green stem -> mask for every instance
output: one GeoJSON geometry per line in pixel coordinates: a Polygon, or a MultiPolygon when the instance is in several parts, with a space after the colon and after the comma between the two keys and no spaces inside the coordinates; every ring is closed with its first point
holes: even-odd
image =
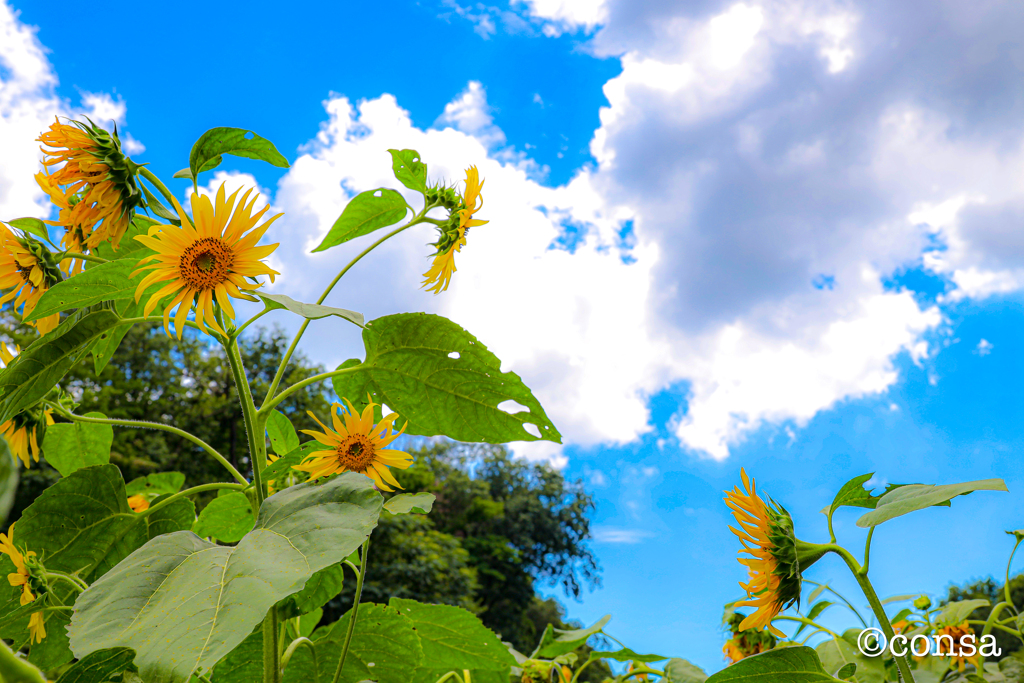
{"type": "Polygon", "coordinates": [[[1010,591],[1010,572],[1011,566],[1014,556],[1022,542],[1024,538],[1020,538],[1016,543],[1008,560],[1005,573],[1006,579],[1004,585],[1004,600],[1016,611],[1016,607],[1013,602],[1010,591]]]}
{"type": "MultiPolygon", "coordinates": [[[[856,579],[870,606],[886,638],[886,642],[891,643],[896,634],[885,612],[884,608],[867,576],[866,568],[862,567],[850,553],[840,546],[831,543],[826,549],[839,555],[844,560],[856,579]]],[[[915,680],[912,673],[906,656],[898,656],[892,654],[895,661],[901,677],[904,682],[914,683],[915,680]]]]}
{"type": "MultiPolygon", "coordinates": [[[[121,318],[121,322],[127,324],[133,324],[150,322],[164,324],[164,319],[160,316],[146,316],[142,317],[135,317],[121,318]]],[[[193,321],[189,320],[184,320],[184,326],[193,328],[210,335],[220,340],[220,335],[210,329],[204,330],[197,324],[193,321]]]]}
{"type": "Polygon", "coordinates": [[[46,683],[46,678],[38,668],[16,655],[4,642],[0,641],[0,679],[6,683],[46,683]]]}
{"type": "Polygon", "coordinates": [[[1006,602],[1000,602],[992,608],[988,617],[984,624],[982,636],[989,635],[993,627],[997,625],[997,620],[1002,611],[1007,607],[1012,606],[1006,602]]]}
{"type": "Polygon", "coordinates": [[[108,262],[108,260],[97,256],[82,253],[67,251],[69,252],[64,252],[56,257],[56,261],[60,261],[66,259],[79,259],[102,264],[108,262]]]}
{"type": "Polygon", "coordinates": [[[55,403],[47,402],[56,412],[67,420],[91,424],[105,424],[144,429],[153,429],[172,433],[193,443],[200,447],[226,468],[239,483],[248,486],[249,482],[228,460],[211,446],[201,439],[185,431],[173,426],[159,423],[145,421],[121,419],[88,417],[74,414],[55,403]]]}
{"type": "Polygon", "coordinates": [[[262,478],[262,471],[266,466],[265,457],[258,457],[261,451],[260,446],[264,441],[262,434],[256,435],[256,416],[250,388],[242,364],[237,345],[232,339],[225,347],[232,375],[238,391],[246,433],[249,444],[250,459],[252,466],[258,506],[262,503],[266,496],[266,491],[262,478]]]}
{"type": "Polygon", "coordinates": [[[143,176],[147,180],[157,188],[160,193],[164,195],[165,199],[171,202],[173,210],[173,204],[177,201],[176,198],[170,190],[165,186],[161,180],[146,167],[144,166],[139,167],[139,174],[143,176]]]}
{"type": "Polygon", "coordinates": [[[287,666],[298,647],[303,646],[308,648],[311,654],[313,662],[313,683],[319,683],[319,674],[317,654],[314,643],[310,639],[300,636],[291,642],[285,652],[281,659],[281,667],[283,671],[287,666]]]}
{"type": "Polygon", "coordinates": [[[832,631],[812,620],[804,617],[788,616],[778,616],[773,620],[779,620],[792,621],[808,625],[825,632],[834,637],[841,637],[832,631]]]}
{"type": "Polygon", "coordinates": [[[206,491],[223,489],[244,490],[248,485],[237,484],[221,482],[199,485],[175,493],[161,500],[155,504],[137,514],[144,517],[182,498],[206,491]]]}
{"type": "Polygon", "coordinates": [[[279,683],[281,670],[278,656],[279,652],[277,643],[278,631],[278,624],[276,606],[271,606],[263,622],[263,650],[264,670],[263,683],[279,683]]]}
{"type": "Polygon", "coordinates": [[[358,614],[358,610],[366,571],[367,571],[367,556],[369,545],[369,536],[363,544],[361,559],[361,569],[358,576],[353,605],[344,643],[340,659],[334,675],[332,683],[339,683],[346,658],[349,651],[351,641],[353,636],[358,614]]]}
{"type": "Polygon", "coordinates": [[[89,587],[84,581],[79,578],[61,571],[53,570],[47,570],[45,575],[47,579],[51,578],[61,580],[73,586],[77,592],[81,593],[89,587]]]}
{"type": "Polygon", "coordinates": [[[873,533],[876,527],[872,526],[869,530],[865,543],[864,560],[863,566],[861,571],[866,575],[869,567],[871,544],[873,533]]]}
{"type": "MultiPolygon", "coordinates": [[[[433,205],[427,205],[408,223],[390,232],[382,237],[365,249],[350,261],[327,286],[317,301],[318,305],[323,303],[334,287],[348,271],[366,255],[385,241],[414,225],[423,222],[427,211],[436,207],[433,205]]],[[[291,357],[310,322],[308,319],[303,322],[282,359],[279,367],[272,381],[263,405],[264,409],[274,397],[291,357]]]]}
{"type": "Polygon", "coordinates": [[[279,395],[265,402],[258,412],[261,417],[268,416],[274,407],[286,399],[291,395],[312,384],[323,381],[332,377],[356,370],[357,368],[346,368],[323,373],[310,377],[295,384],[282,391],[279,395]]]}
{"type": "MultiPolygon", "coordinates": [[[[849,601],[844,596],[833,589],[829,585],[824,585],[825,591],[826,590],[831,593],[841,600],[842,600],[845,605],[858,619],[864,628],[869,627],[866,621],[849,601]]],[[[822,586],[823,584],[806,579],[803,581],[812,585],[822,586]]]]}
{"type": "Polygon", "coordinates": [[[232,339],[236,339],[240,336],[244,329],[264,315],[270,312],[271,308],[266,308],[261,311],[245,322],[230,334],[232,339]]]}
{"type": "MultiPolygon", "coordinates": [[[[997,623],[993,623],[992,627],[1018,637],[1019,638],[1023,636],[1020,631],[1007,627],[997,623]]],[[[979,620],[967,620],[967,623],[971,625],[987,626],[987,622],[979,620]]]]}

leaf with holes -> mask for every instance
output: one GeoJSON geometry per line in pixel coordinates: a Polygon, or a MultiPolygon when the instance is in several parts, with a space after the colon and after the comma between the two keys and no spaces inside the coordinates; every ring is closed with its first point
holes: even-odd
{"type": "Polygon", "coordinates": [[[418,313],[386,316],[368,323],[362,334],[367,356],[364,361],[346,361],[341,367],[349,371],[332,378],[335,392],[359,405],[369,393],[377,404],[385,404],[400,415],[399,423],[409,421],[405,433],[424,436],[443,435],[458,441],[495,443],[542,440],[561,442],[561,437],[530,390],[515,373],[500,371],[501,362],[487,347],[455,323],[441,316],[418,313]],[[510,414],[498,407],[507,400],[526,406],[526,411],[510,414]]]}
{"type": "Polygon", "coordinates": [[[389,149],[388,151],[391,155],[394,175],[405,187],[422,193],[426,193],[427,166],[421,159],[419,154],[416,150],[406,149],[401,150],[389,149]]]}
{"type": "Polygon", "coordinates": [[[361,327],[365,324],[363,314],[350,310],[298,302],[291,298],[284,295],[256,293],[263,300],[267,310],[286,309],[308,320],[314,320],[332,316],[343,318],[361,327]]]}
{"type": "MultiPolygon", "coordinates": [[[[76,470],[93,465],[101,465],[109,462],[111,447],[113,440],[113,429],[111,425],[75,422],[54,424],[46,429],[42,447],[46,459],[61,475],[66,477],[76,470]]],[[[85,417],[106,418],[101,412],[85,413],[85,417]]]]}
{"type": "Polygon", "coordinates": [[[372,232],[378,229],[398,223],[405,217],[409,208],[402,195],[391,189],[382,188],[359,193],[349,202],[319,246],[312,251],[319,252],[372,232]]]}
{"type": "Polygon", "coordinates": [[[69,630],[73,652],[80,657],[98,649],[122,646],[134,648],[141,678],[152,683],[173,683],[185,681],[197,667],[210,667],[244,640],[279,600],[300,590],[314,573],[345,558],[365,541],[377,520],[383,502],[367,477],[347,472],[321,484],[298,484],[267,499],[260,508],[255,527],[234,548],[214,545],[187,531],[159,536],[138,549],[79,596],[69,630]]]}
{"type": "Polygon", "coordinates": [[[193,177],[197,177],[199,173],[213,168],[220,164],[222,155],[227,154],[247,158],[261,160],[281,168],[289,168],[289,163],[278,151],[272,143],[251,131],[245,129],[225,127],[218,127],[206,131],[194,145],[190,153],[189,168],[193,177]]]}

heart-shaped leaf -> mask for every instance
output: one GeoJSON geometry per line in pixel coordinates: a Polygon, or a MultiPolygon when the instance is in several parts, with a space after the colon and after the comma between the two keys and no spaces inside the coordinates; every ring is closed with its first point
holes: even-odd
{"type": "MultiPolygon", "coordinates": [[[[113,440],[113,427],[107,424],[93,424],[81,422],[52,424],[46,430],[42,446],[46,459],[61,475],[66,477],[76,470],[95,465],[101,465],[109,462],[111,447],[113,440]]],[[[85,417],[105,418],[102,413],[85,413],[85,417]]]]}
{"type": "Polygon", "coordinates": [[[216,167],[220,163],[222,154],[230,154],[241,157],[260,160],[282,168],[289,168],[289,163],[278,151],[272,143],[251,131],[245,129],[225,127],[218,127],[206,131],[194,145],[190,153],[189,168],[194,179],[199,173],[216,167]]]}
{"type": "Polygon", "coordinates": [[[835,679],[825,671],[817,654],[812,648],[804,646],[795,646],[776,649],[742,659],[708,678],[706,683],[835,683],[835,679]]]}
{"type": "Polygon", "coordinates": [[[393,171],[396,179],[409,189],[425,193],[427,177],[427,166],[421,159],[419,154],[416,150],[406,149],[401,150],[389,149],[388,151],[392,157],[393,171]]]}
{"type": "Polygon", "coordinates": [[[402,195],[391,189],[381,188],[358,194],[348,203],[321,243],[312,252],[319,252],[372,232],[381,228],[396,224],[404,218],[409,210],[408,205],[402,195]]]}

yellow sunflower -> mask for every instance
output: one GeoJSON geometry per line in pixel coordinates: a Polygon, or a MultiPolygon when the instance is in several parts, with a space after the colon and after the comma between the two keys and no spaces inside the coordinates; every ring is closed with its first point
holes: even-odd
{"type": "MultiPolygon", "coordinates": [[[[18,457],[26,468],[30,467],[30,461],[38,462],[40,451],[39,445],[45,426],[54,424],[52,413],[49,409],[41,411],[30,409],[20,413],[6,422],[0,424],[0,432],[7,442],[12,453],[18,457]]],[[[13,353],[5,343],[0,342],[0,359],[6,368],[20,351],[17,346],[13,353]]]]}
{"type": "Polygon", "coordinates": [[[147,498],[140,494],[136,494],[128,497],[127,502],[132,511],[138,513],[145,511],[151,506],[147,498]]]}
{"type": "MultiPolygon", "coordinates": [[[[35,551],[29,551],[23,554],[14,544],[14,526],[12,522],[7,535],[0,533],[0,552],[9,556],[16,568],[16,572],[9,574],[7,579],[12,587],[22,586],[20,604],[24,606],[34,601],[36,596],[32,592],[30,586],[30,577],[25,560],[36,555],[35,551]]],[[[41,642],[46,636],[44,621],[42,612],[35,612],[30,617],[29,623],[30,639],[34,642],[41,642]]]]}
{"type": "Polygon", "coordinates": [[[62,243],[67,250],[83,252],[95,248],[106,240],[116,249],[130,222],[135,208],[142,203],[142,195],[135,181],[136,165],[123,154],[116,129],[112,134],[94,124],[74,121],[64,124],[57,120],[37,139],[51,149],[41,148],[46,157],[43,162],[47,172],[36,175],[37,182],[60,209],[58,220],[47,222],[66,229],[62,243]]]}
{"type": "Polygon", "coordinates": [[[216,319],[214,300],[232,320],[235,314],[229,297],[257,301],[246,292],[257,289],[262,284],[248,279],[267,274],[272,282],[278,273],[260,261],[274,251],[279,244],[255,246],[270,225],[283,214],[273,216],[259,227],[254,227],[269,207],[252,214],[258,194],[247,205],[250,189],[235,206],[238,190],[226,199],[224,183],[217,193],[215,206],[208,196],[195,193],[191,197],[192,222],[177,200],[173,202],[182,226],[160,225],[151,227],[148,234],[134,238],[158,253],[142,259],[134,275],[150,269],[138,286],[135,297],[137,303],[145,290],[154,283],[167,283],[151,296],[143,308],[146,316],[162,304],[165,330],[170,337],[169,321],[172,308],[178,307],[175,319],[177,338],[181,338],[187,313],[195,306],[195,322],[206,332],[206,324],[218,332],[225,334],[216,319]],[[169,296],[173,297],[169,304],[160,303],[169,296]]]}
{"type": "Polygon", "coordinates": [[[739,538],[744,547],[740,552],[739,562],[748,568],[749,583],[739,583],[749,597],[746,601],[736,602],[736,606],[756,607],[755,611],[743,619],[739,626],[740,632],[750,629],[767,630],[778,638],[786,635],[772,625],[772,620],[784,609],[799,599],[801,588],[801,572],[822,556],[823,550],[795,539],[792,521],[788,513],[777,503],[770,506],[757,496],[753,481],[741,470],[745,492],[738,487],[726,492],[725,502],[732,510],[740,529],[729,527],[739,538]],[[743,557],[744,552],[751,557],[743,557]]]}
{"type": "Polygon", "coordinates": [[[474,165],[466,169],[466,188],[461,200],[451,215],[448,223],[441,227],[441,236],[435,245],[437,249],[431,266],[424,275],[425,279],[421,286],[437,294],[448,289],[452,275],[456,271],[454,256],[465,244],[469,228],[485,224],[490,221],[474,219],[473,215],[484,207],[481,192],[484,182],[480,180],[478,170],[474,165]]]}
{"type": "Polygon", "coordinates": [[[374,426],[373,421],[375,403],[370,403],[361,414],[346,400],[347,410],[339,403],[333,403],[331,413],[334,429],[327,428],[312,412],[308,413],[325,431],[301,430],[331,450],[311,452],[295,469],[308,473],[311,480],[346,471],[358,472],[371,478],[380,490],[393,491],[392,487],[402,488],[390,472],[388,467],[408,468],[414,459],[408,453],[384,448],[404,432],[405,426],[395,433],[393,422],[398,417],[397,413],[391,413],[374,426]]]}
{"type": "MultiPolygon", "coordinates": [[[[28,316],[35,308],[43,294],[49,287],[60,281],[60,274],[53,265],[46,263],[43,257],[44,248],[41,244],[28,239],[20,239],[5,225],[0,222],[0,289],[11,290],[0,298],[0,305],[14,300],[13,308],[22,307],[21,316],[28,316]]],[[[59,323],[59,314],[53,314],[27,324],[37,328],[41,334],[45,334],[55,328],[59,323]]]]}
{"type": "Polygon", "coordinates": [[[950,656],[950,667],[956,667],[962,674],[966,668],[966,663],[971,663],[977,669],[981,667],[980,656],[976,643],[974,646],[974,654],[970,656],[964,655],[964,648],[969,644],[963,640],[967,635],[974,635],[966,620],[958,626],[947,626],[939,629],[935,636],[937,647],[937,653],[941,656],[950,656]]]}

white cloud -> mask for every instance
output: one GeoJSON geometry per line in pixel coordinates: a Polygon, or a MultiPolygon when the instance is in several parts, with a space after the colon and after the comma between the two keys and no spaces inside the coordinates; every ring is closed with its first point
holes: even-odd
{"type": "Polygon", "coordinates": [[[635,529],[606,526],[595,526],[592,530],[592,534],[595,541],[599,543],[620,544],[637,544],[648,538],[654,536],[653,532],[640,529],[635,529]]]}
{"type": "Polygon", "coordinates": [[[581,28],[589,32],[607,19],[607,8],[605,0],[514,0],[512,4],[524,6],[529,17],[544,21],[543,32],[549,36],[556,36],[565,31],[573,31],[581,28]]]}
{"type": "Polygon", "coordinates": [[[442,127],[449,126],[476,138],[489,148],[505,144],[505,135],[493,122],[493,117],[487,102],[485,90],[479,81],[471,81],[461,95],[446,105],[443,114],[435,121],[435,126],[442,127]]]}
{"type": "Polygon", "coordinates": [[[976,346],[975,353],[980,356],[985,356],[990,354],[994,345],[990,342],[983,338],[982,338],[976,346]]]}

